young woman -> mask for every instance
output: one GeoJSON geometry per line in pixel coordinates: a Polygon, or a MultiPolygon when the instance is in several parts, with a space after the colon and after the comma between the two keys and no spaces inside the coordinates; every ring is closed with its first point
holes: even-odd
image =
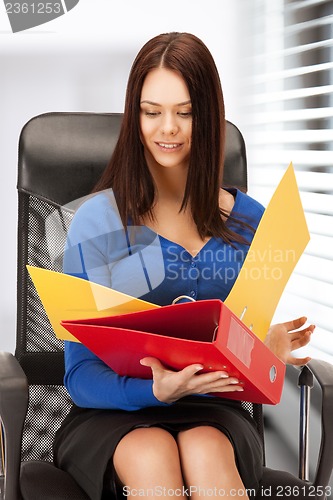
{"type": "MultiPolygon", "coordinates": [[[[184,33],[170,33],[155,37],[142,48],[135,60],[129,77],[122,128],[114,153],[92,197],[79,208],[70,227],[63,271],[100,283],[160,305],[170,304],[176,297],[185,295],[197,300],[216,298],[224,300],[235,281],[263,212],[263,206],[236,189],[222,189],[225,121],[223,98],[218,73],[210,52],[197,37],[184,33]]],[[[209,394],[243,390],[242,382],[223,370],[203,375],[201,365],[195,363],[178,372],[166,369],[156,358],[144,358],[140,363],[152,369],[152,381],[119,376],[81,344],[67,342],[65,349],[66,370],[65,384],[75,404],[56,437],[54,452],[56,464],[71,473],[91,499],[110,498],[118,492],[130,496],[219,496],[223,494],[243,499],[250,496],[245,490],[257,490],[262,473],[262,449],[255,425],[240,403],[209,394]]],[[[273,326],[267,334],[267,344],[283,361],[303,365],[308,359],[295,359],[290,352],[308,343],[313,326],[299,330],[305,324],[305,317],[290,322],[273,326]]]]}

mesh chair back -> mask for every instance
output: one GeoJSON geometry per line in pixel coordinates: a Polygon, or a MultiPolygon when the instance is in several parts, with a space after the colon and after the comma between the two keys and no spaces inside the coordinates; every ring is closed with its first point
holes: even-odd
{"type": "MultiPolygon", "coordinates": [[[[91,190],[108,162],[118,136],[122,115],[118,114],[71,113],[51,113],[38,116],[27,123],[21,134],[19,148],[18,193],[19,201],[18,244],[18,302],[16,355],[28,378],[30,390],[30,401],[23,434],[22,460],[52,460],[52,444],[55,433],[71,407],[71,400],[63,385],[64,366],[62,341],[55,338],[52,328],[26,269],[27,264],[62,272],[62,256],[68,227],[72,218],[74,206],[70,203],[88,194],[91,190]]],[[[224,184],[237,186],[246,192],[247,184],[245,146],[241,135],[235,126],[227,123],[227,145],[224,184]]],[[[249,410],[258,420],[261,426],[261,407],[246,404],[249,410]]]]}

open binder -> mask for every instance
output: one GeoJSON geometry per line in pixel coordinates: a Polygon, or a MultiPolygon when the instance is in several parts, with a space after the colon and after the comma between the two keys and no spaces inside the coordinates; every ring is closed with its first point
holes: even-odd
{"type": "Polygon", "coordinates": [[[277,404],[281,396],[285,371],[285,366],[264,344],[257,336],[242,323],[221,300],[213,300],[181,303],[150,310],[90,319],[62,321],[61,325],[85,345],[117,373],[133,377],[152,378],[151,369],[140,364],[140,359],[149,356],[157,357],[165,366],[179,371],[194,362],[204,365],[202,372],[224,370],[244,383],[244,391],[215,394],[224,398],[270,404],[277,404]]]}

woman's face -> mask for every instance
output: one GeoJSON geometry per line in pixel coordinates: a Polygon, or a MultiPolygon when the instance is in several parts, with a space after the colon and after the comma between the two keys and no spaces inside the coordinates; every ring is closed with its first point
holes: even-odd
{"type": "Polygon", "coordinates": [[[145,149],[146,157],[149,167],[160,166],[167,168],[178,167],[188,167],[191,145],[192,123],[191,103],[188,89],[183,78],[173,71],[163,68],[158,68],[150,72],[146,77],[143,85],[140,102],[141,109],[140,116],[141,139],[145,149]]]}

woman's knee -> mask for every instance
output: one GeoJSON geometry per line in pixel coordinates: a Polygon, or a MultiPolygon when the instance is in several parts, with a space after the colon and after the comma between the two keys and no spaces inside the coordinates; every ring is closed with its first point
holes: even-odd
{"type": "Polygon", "coordinates": [[[170,433],[163,429],[155,427],[149,428],[138,428],[130,432],[122,438],[115,450],[113,462],[117,472],[124,469],[128,470],[134,467],[138,469],[145,468],[154,468],[164,466],[170,460],[178,459],[178,449],[177,444],[174,438],[170,433]]]}
{"type": "MultiPolygon", "coordinates": [[[[213,427],[207,426],[202,426],[181,432],[178,436],[178,444],[184,480],[187,485],[198,485],[208,492],[215,488],[222,491],[241,491],[242,498],[247,498],[244,492],[244,487],[236,465],[235,455],[233,446],[228,437],[219,430],[213,427]]],[[[194,500],[195,496],[201,496],[193,494],[192,496],[194,500]]]]}
{"type": "Polygon", "coordinates": [[[218,455],[234,460],[234,449],[232,443],[226,435],[217,428],[210,426],[199,426],[179,433],[177,439],[179,450],[181,455],[185,453],[194,456],[202,456],[204,453],[206,457],[210,456],[215,457],[218,455]]]}

